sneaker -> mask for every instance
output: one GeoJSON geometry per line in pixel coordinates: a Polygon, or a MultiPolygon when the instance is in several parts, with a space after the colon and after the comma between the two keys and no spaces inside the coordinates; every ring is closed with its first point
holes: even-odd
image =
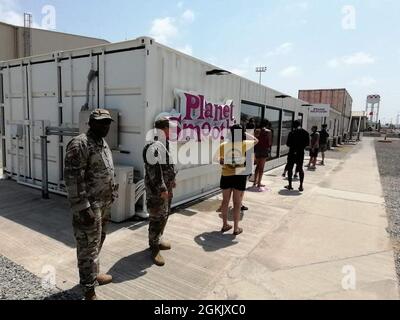
{"type": "Polygon", "coordinates": [[[243,205],[242,204],[241,211],[248,211],[249,209],[249,208],[243,205]]]}

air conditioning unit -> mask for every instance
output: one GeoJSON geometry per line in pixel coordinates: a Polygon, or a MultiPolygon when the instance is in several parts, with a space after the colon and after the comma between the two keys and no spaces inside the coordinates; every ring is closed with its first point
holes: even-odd
{"type": "Polygon", "coordinates": [[[135,215],[135,192],[136,188],[134,182],[134,168],[126,166],[115,166],[115,170],[116,176],[115,181],[119,186],[119,197],[115,201],[112,206],[111,211],[111,221],[117,223],[125,221],[129,219],[135,215]]]}

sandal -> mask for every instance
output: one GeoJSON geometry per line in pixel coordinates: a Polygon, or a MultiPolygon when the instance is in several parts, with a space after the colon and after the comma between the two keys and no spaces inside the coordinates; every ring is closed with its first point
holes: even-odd
{"type": "Polygon", "coordinates": [[[233,232],[233,235],[237,236],[243,233],[243,229],[241,228],[240,227],[237,231],[233,232]]]}
{"type": "Polygon", "coordinates": [[[228,226],[224,226],[221,230],[221,233],[225,233],[229,231],[233,228],[231,225],[226,225],[228,226]]]}
{"type": "Polygon", "coordinates": [[[294,190],[293,187],[289,186],[285,186],[284,188],[290,191],[293,191],[294,190]]]}

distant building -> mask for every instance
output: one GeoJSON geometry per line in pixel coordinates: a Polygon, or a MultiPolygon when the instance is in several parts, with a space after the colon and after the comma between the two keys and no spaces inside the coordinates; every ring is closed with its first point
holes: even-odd
{"type": "Polygon", "coordinates": [[[332,137],[336,137],[342,139],[344,135],[349,133],[352,110],[353,99],[352,98],[346,89],[314,89],[310,90],[299,90],[299,99],[307,102],[312,105],[315,104],[325,104],[330,105],[330,113],[329,117],[325,117],[307,122],[310,130],[312,125],[316,125],[321,128],[322,124],[327,124],[330,133],[332,137]]]}
{"type": "Polygon", "coordinates": [[[1,43],[0,48],[0,61],[4,61],[21,58],[27,56],[32,56],[49,53],[49,52],[74,49],[104,44],[109,43],[109,42],[105,40],[82,36],[63,33],[39,29],[22,27],[0,22],[0,39],[1,43]]]}
{"type": "Polygon", "coordinates": [[[351,136],[354,136],[354,134],[358,134],[359,132],[363,132],[367,130],[368,128],[368,117],[365,111],[353,111],[352,114],[352,122],[350,132],[351,136]]]}

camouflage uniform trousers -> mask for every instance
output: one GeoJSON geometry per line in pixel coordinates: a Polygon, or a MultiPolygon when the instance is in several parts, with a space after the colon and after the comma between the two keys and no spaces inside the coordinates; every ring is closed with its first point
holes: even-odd
{"type": "Polygon", "coordinates": [[[149,245],[151,249],[158,248],[168,221],[169,216],[171,213],[171,206],[173,195],[172,188],[168,192],[170,196],[168,200],[161,199],[159,195],[149,195],[147,199],[147,206],[149,214],[149,245]]]}
{"type": "Polygon", "coordinates": [[[80,284],[84,293],[85,293],[93,289],[98,285],[97,280],[97,276],[99,273],[99,255],[106,237],[106,228],[110,218],[110,206],[100,208],[92,209],[94,213],[94,217],[89,216],[78,212],[73,212],[73,226],[77,247],[77,257],[80,280],[80,284]]]}

